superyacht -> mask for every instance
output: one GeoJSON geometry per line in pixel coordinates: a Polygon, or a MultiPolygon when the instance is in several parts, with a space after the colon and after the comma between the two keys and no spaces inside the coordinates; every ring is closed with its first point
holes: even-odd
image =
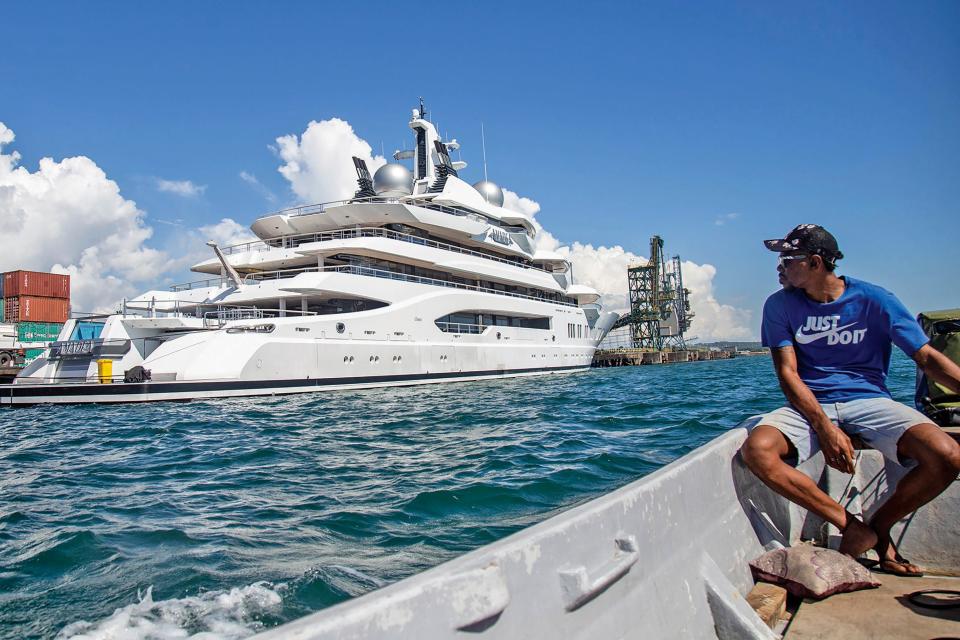
{"type": "Polygon", "coordinates": [[[208,278],[146,293],[125,302],[116,315],[68,320],[56,342],[0,392],[0,406],[45,403],[126,402],[283,394],[574,372],[589,369],[595,349],[618,316],[603,310],[597,290],[574,282],[571,263],[556,253],[536,250],[532,217],[503,207],[503,189],[487,179],[471,185],[457,174],[467,165],[450,157],[458,142],[442,140],[420,103],[409,121],[415,148],[394,153],[394,160],[371,174],[364,160],[353,158],[359,188],[349,200],[297,207],[262,216],[250,228],[260,240],[223,248],[210,241],[211,258],[190,268],[208,278]]]}

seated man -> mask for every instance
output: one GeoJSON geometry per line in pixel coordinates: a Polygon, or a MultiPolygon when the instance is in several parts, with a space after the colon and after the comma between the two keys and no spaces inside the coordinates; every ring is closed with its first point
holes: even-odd
{"type": "Polygon", "coordinates": [[[891,341],[917,362],[930,378],[960,393],[960,368],[932,347],[916,321],[894,295],[878,286],[834,273],[837,260],[843,257],[833,236],[819,225],[799,225],[782,240],[765,240],[766,248],[780,253],[778,271],[782,289],[768,297],[763,310],[762,343],[770,349],[779,383],[789,404],[764,416],[742,447],[741,454],[748,467],[772,489],[835,525],[843,534],[840,551],[854,557],[874,547],[880,557],[880,570],[901,575],[923,575],[920,569],[899,556],[891,540],[891,527],[900,519],[936,497],[948,487],[960,470],[960,444],[918,411],[892,400],[885,383],[891,356],[891,341]],[[828,465],[847,474],[854,471],[854,450],[849,436],[855,434],[891,461],[911,468],[867,526],[821,490],[814,481],[785,461],[796,459],[796,465],[822,450],[828,465]]]}

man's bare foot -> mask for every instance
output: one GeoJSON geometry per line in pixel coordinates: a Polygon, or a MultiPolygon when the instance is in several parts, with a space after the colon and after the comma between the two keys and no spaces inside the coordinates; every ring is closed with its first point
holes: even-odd
{"type": "Polygon", "coordinates": [[[848,512],[846,513],[847,522],[845,527],[842,532],[842,539],[838,551],[849,556],[856,558],[866,551],[875,547],[878,543],[878,535],[867,525],[848,512]]]}
{"type": "Polygon", "coordinates": [[[907,560],[901,556],[890,538],[880,538],[874,547],[880,559],[876,569],[882,572],[904,577],[922,577],[924,574],[923,569],[907,560]]]}

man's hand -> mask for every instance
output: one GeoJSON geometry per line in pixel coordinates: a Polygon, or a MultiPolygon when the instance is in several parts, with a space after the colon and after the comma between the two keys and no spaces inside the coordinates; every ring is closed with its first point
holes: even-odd
{"type": "Polygon", "coordinates": [[[838,427],[831,422],[830,425],[817,430],[820,446],[828,465],[844,473],[853,474],[855,469],[854,462],[854,450],[850,438],[838,427]]]}
{"type": "Polygon", "coordinates": [[[828,418],[812,392],[801,379],[797,371],[796,353],[792,345],[771,350],[775,368],[782,390],[790,403],[801,413],[816,432],[827,464],[840,471],[852,474],[854,470],[854,451],[850,438],[828,418]]]}

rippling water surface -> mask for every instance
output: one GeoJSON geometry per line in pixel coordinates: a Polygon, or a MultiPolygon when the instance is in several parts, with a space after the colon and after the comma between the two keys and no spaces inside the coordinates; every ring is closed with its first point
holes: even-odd
{"type": "MultiPolygon", "coordinates": [[[[0,637],[175,638],[239,638],[380,587],[502,537],[651,472],[738,424],[742,418],[777,407],[782,401],[767,357],[725,361],[596,370],[579,374],[284,397],[123,406],[39,407],[0,411],[0,637]]],[[[898,352],[889,384],[897,400],[910,401],[914,365],[898,352]]]]}

